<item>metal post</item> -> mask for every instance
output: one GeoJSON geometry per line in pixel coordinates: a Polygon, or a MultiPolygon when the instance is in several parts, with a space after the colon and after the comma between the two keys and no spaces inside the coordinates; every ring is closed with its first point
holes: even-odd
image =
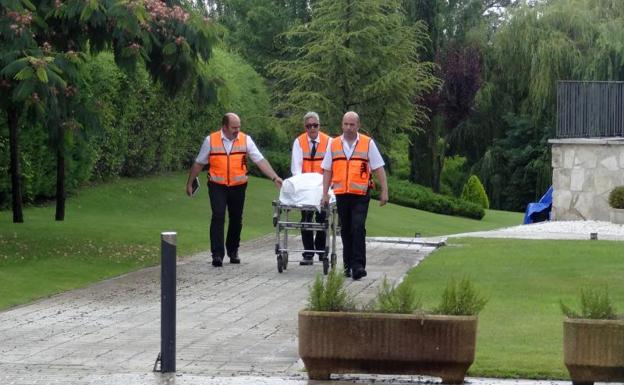
{"type": "Polygon", "coordinates": [[[161,373],[175,372],[176,321],[176,232],[163,232],[161,235],[161,373]]]}

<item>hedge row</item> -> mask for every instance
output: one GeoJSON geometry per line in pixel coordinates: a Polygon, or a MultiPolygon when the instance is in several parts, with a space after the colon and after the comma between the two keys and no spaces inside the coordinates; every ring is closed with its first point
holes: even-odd
{"type": "MultiPolygon", "coordinates": [[[[87,89],[82,91],[96,96],[99,110],[100,128],[86,127],[67,138],[67,190],[70,194],[83,183],[125,176],[133,177],[187,168],[194,159],[205,136],[219,127],[221,117],[225,111],[236,111],[241,117],[243,130],[251,134],[260,146],[276,143],[276,135],[269,119],[270,113],[269,95],[262,78],[239,57],[220,50],[214,50],[209,69],[214,75],[223,79],[223,85],[218,92],[218,101],[208,105],[200,105],[192,98],[193,90],[189,89],[171,100],[159,85],[151,82],[146,72],[139,70],[131,77],[121,72],[115,65],[111,54],[105,53],[91,59],[85,69],[91,77],[87,89]]],[[[20,145],[24,202],[53,199],[55,192],[55,156],[49,145],[48,129],[39,124],[23,125],[20,129],[20,145]]],[[[9,143],[5,117],[0,113],[0,173],[6,177],[0,178],[0,208],[7,208],[10,202],[9,143]]]]}
{"type": "MultiPolygon", "coordinates": [[[[459,199],[433,193],[431,190],[419,185],[411,183],[407,181],[390,177],[388,178],[389,198],[390,202],[399,205],[436,213],[457,216],[461,216],[478,220],[482,219],[485,214],[484,209],[473,203],[467,202],[459,199]]],[[[379,197],[379,189],[374,189],[373,194],[374,199],[379,197]]]]}

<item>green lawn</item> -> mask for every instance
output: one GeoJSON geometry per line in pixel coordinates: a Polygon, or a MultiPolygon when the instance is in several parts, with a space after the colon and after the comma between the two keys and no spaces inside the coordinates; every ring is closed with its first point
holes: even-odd
{"type": "Polygon", "coordinates": [[[559,304],[560,300],[578,309],[579,286],[608,287],[617,310],[624,311],[624,281],[621,277],[624,270],[624,261],[621,257],[624,245],[618,242],[600,241],[553,241],[488,239],[452,239],[450,245],[440,249],[431,255],[420,265],[411,271],[405,281],[422,294],[425,308],[431,309],[436,306],[449,278],[460,279],[465,276],[470,277],[476,287],[485,293],[489,301],[479,318],[479,325],[476,360],[469,373],[478,376],[538,378],[568,378],[567,372],[563,364],[562,329],[562,315],[559,304]]]}
{"type": "MultiPolygon", "coordinates": [[[[23,303],[142,267],[158,263],[161,231],[178,231],[178,255],[189,255],[209,248],[208,235],[210,212],[207,190],[204,185],[197,197],[190,199],[183,193],[187,173],[176,173],[170,175],[140,179],[124,179],[111,183],[84,189],[67,201],[66,221],[54,222],[54,205],[27,208],[24,213],[25,223],[13,225],[11,211],[0,211],[0,309],[23,303]]],[[[434,235],[500,227],[519,223],[521,214],[490,211],[482,221],[440,215],[391,205],[381,208],[373,201],[368,226],[370,235],[409,236],[417,231],[425,235],[434,235]]],[[[242,239],[247,240],[273,232],[271,201],[277,197],[277,191],[268,179],[252,178],[247,192],[242,239]]]]}

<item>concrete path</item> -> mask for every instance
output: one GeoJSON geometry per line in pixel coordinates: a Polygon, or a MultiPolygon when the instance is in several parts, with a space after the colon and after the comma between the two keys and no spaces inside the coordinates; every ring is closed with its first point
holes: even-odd
{"type": "MultiPolygon", "coordinates": [[[[0,312],[0,384],[114,384],[124,385],[147,384],[309,384],[297,352],[297,311],[306,305],[309,286],[317,273],[322,271],[322,265],[299,266],[293,255],[287,271],[279,275],[276,268],[273,237],[268,236],[242,245],[240,252],[242,265],[232,265],[226,262],[222,268],[213,268],[206,253],[182,259],[178,264],[177,295],[177,373],[164,375],[151,372],[160,347],[160,267],[149,268],[96,284],[87,288],[65,293],[27,305],[0,312]]],[[[368,276],[360,281],[347,280],[349,292],[356,294],[359,304],[373,299],[381,279],[386,275],[390,281],[400,280],[408,269],[420,261],[436,247],[408,242],[400,242],[368,241],[368,276]]],[[[412,382],[411,376],[401,380],[372,376],[380,382],[397,383],[412,382]]],[[[371,380],[357,377],[343,377],[351,383],[371,380]]]]}

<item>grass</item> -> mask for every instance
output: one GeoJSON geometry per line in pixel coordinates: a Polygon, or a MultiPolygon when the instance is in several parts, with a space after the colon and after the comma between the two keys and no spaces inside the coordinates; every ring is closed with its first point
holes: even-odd
{"type": "Polygon", "coordinates": [[[621,273],[624,269],[624,260],[620,257],[624,246],[620,242],[598,241],[551,241],[465,238],[451,240],[449,246],[436,251],[409,273],[404,282],[421,294],[425,309],[433,309],[439,302],[447,281],[451,278],[460,279],[465,276],[470,277],[477,288],[483,292],[489,300],[484,310],[480,313],[476,360],[470,370],[470,375],[493,377],[544,378],[569,378],[563,363],[562,319],[560,300],[576,306],[581,286],[608,287],[616,309],[624,310],[624,282],[621,278],[621,273]]]}
{"type": "MultiPolygon", "coordinates": [[[[66,221],[54,222],[54,206],[30,207],[24,210],[25,223],[13,225],[11,211],[0,211],[0,309],[24,303],[143,267],[157,264],[160,256],[160,232],[172,230],[178,233],[178,255],[188,255],[209,249],[210,208],[205,184],[195,198],[189,199],[184,192],[186,173],[177,173],[169,175],[139,179],[122,179],[115,182],[84,189],[67,201],[66,221]]],[[[368,226],[370,235],[413,236],[416,230],[425,235],[438,235],[447,233],[494,228],[519,223],[521,214],[490,211],[482,221],[447,216],[391,205],[381,208],[372,201],[368,226]]],[[[273,232],[271,201],[277,197],[277,192],[272,183],[265,179],[251,178],[245,207],[242,240],[248,240],[273,232]]]]}

